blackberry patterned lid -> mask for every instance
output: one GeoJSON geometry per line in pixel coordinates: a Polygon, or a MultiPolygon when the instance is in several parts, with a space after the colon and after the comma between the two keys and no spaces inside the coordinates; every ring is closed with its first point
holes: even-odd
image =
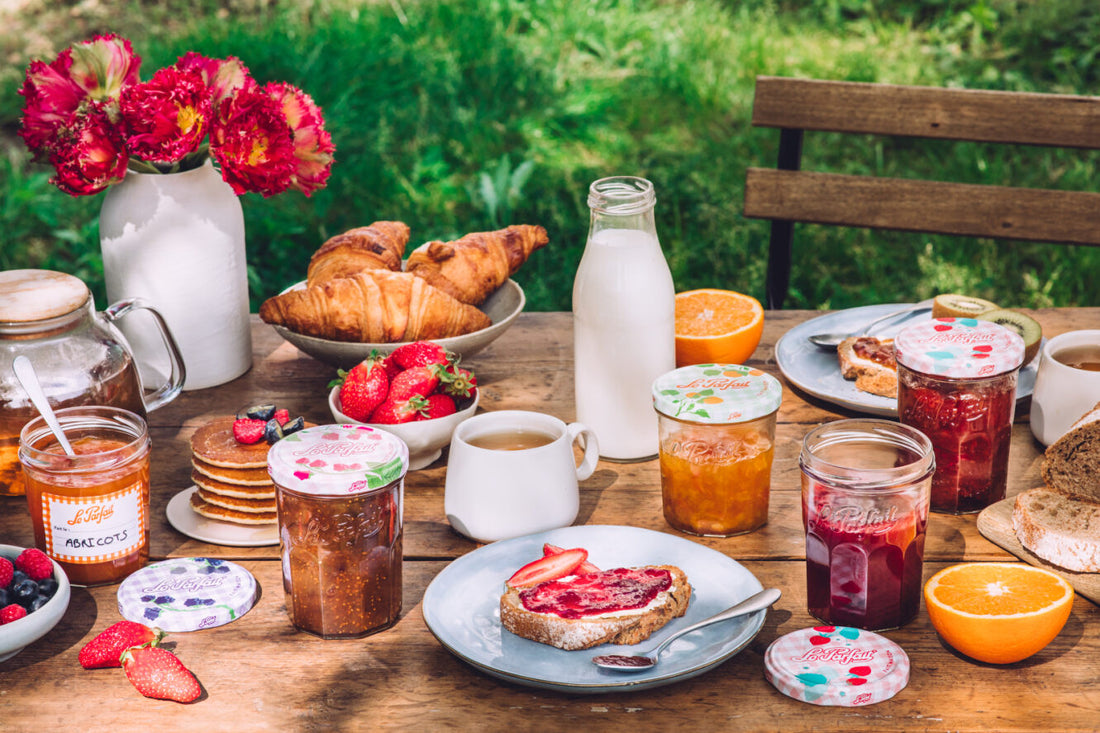
{"type": "Polygon", "coordinates": [[[718,364],[701,364],[679,368],[657,378],[652,385],[653,404],[657,411],[666,416],[697,423],[720,424],[744,422],[766,416],[778,410],[782,399],[782,386],[776,378],[758,369],[740,365],[718,364]]]}
{"type": "Polygon", "coordinates": [[[991,377],[1015,370],[1022,365],[1025,348],[1024,340],[1018,333],[997,324],[972,318],[940,318],[911,325],[900,332],[894,340],[896,362],[914,371],[930,375],[951,378],[969,379],[991,377]]]}
{"type": "Polygon", "coordinates": [[[127,577],[118,588],[118,609],[124,619],[173,632],[185,632],[224,625],[247,613],[258,599],[258,585],[254,577],[242,567],[229,561],[209,558],[176,558],[149,565],[127,577]]]}
{"type": "Polygon", "coordinates": [[[277,485],[296,492],[321,496],[341,496],[372,491],[383,488],[403,478],[408,469],[409,459],[408,447],[401,439],[391,433],[365,425],[347,424],[309,427],[285,437],[272,445],[267,457],[269,474],[277,485]]]}
{"type": "Polygon", "coordinates": [[[772,642],[765,654],[765,676],[780,692],[802,701],[823,706],[863,706],[887,700],[904,688],[909,680],[910,660],[902,648],[882,635],[850,627],[818,626],[789,633],[772,642]]]}

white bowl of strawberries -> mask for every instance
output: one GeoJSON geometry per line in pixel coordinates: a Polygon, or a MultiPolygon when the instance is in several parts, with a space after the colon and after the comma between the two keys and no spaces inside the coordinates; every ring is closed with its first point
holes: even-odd
{"type": "Polygon", "coordinates": [[[409,450],[409,471],[424,468],[438,459],[457,425],[475,413],[479,396],[475,374],[457,364],[454,356],[437,343],[425,340],[402,345],[386,355],[375,353],[350,370],[340,370],[338,379],[332,383],[329,398],[330,411],[338,423],[370,425],[393,433],[405,442],[409,450]]]}

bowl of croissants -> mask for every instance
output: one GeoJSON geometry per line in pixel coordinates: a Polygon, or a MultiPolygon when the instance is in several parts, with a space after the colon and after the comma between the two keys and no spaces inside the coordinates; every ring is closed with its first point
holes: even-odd
{"type": "Polygon", "coordinates": [[[333,236],[311,256],[305,279],[263,302],[258,315],[284,338],[306,354],[332,366],[351,369],[375,351],[385,355],[403,343],[430,339],[460,357],[468,357],[485,348],[503,333],[526,305],[523,290],[511,277],[534,252],[549,243],[545,228],[533,225],[513,225],[497,231],[471,233],[451,242],[431,241],[417,247],[405,257],[411,229],[400,221],[380,221],[333,236]]]}

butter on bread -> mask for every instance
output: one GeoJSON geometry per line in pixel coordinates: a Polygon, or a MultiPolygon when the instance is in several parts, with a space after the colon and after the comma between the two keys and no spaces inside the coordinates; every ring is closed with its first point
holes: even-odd
{"type": "Polygon", "coordinates": [[[630,645],[642,642],[674,618],[684,616],[690,601],[692,589],[685,573],[679,567],[663,565],[653,567],[667,570],[671,577],[671,584],[667,590],[659,592],[652,602],[641,609],[631,609],[575,618],[567,618],[551,613],[537,612],[526,609],[519,595],[527,588],[509,588],[500,598],[501,622],[505,629],[519,636],[569,651],[589,648],[605,643],[630,645]]]}
{"type": "Polygon", "coordinates": [[[846,379],[855,380],[856,389],[885,397],[897,398],[897,368],[893,353],[893,339],[880,339],[869,336],[848,337],[837,346],[838,359],[842,376],[846,379]]]}

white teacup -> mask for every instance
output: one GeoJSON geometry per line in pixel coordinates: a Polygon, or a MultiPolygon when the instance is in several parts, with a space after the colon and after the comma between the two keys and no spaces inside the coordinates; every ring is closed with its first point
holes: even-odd
{"type": "Polygon", "coordinates": [[[457,426],[451,438],[445,485],[445,512],[450,523],[459,533],[478,541],[495,541],[570,525],[576,518],[579,508],[578,481],[588,478],[595,469],[599,454],[596,433],[581,423],[567,424],[553,416],[527,411],[495,411],[474,416],[457,426]],[[576,465],[572,444],[583,438],[584,455],[580,466],[576,465]]]}
{"type": "Polygon", "coordinates": [[[1049,445],[1063,435],[1071,425],[1100,401],[1100,371],[1092,371],[1067,365],[1068,354],[1092,352],[1092,360],[1100,350],[1100,330],[1080,330],[1061,334],[1048,340],[1042,350],[1031,401],[1030,424],[1034,436],[1045,445],[1049,445]]]}

